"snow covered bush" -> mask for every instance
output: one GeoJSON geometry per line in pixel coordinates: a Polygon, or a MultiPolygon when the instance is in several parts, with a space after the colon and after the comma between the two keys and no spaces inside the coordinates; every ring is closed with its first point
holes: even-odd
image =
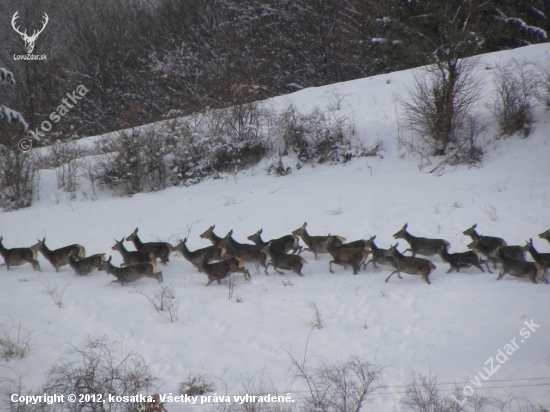
{"type": "Polygon", "coordinates": [[[520,133],[524,138],[529,135],[533,121],[533,101],[535,97],[536,87],[536,76],[532,65],[514,60],[505,65],[497,67],[494,74],[494,80],[495,94],[490,101],[489,107],[496,119],[499,129],[500,136],[510,136],[516,133],[520,133]]]}
{"type": "Polygon", "coordinates": [[[109,396],[129,396],[155,394],[159,387],[160,380],[151,369],[142,356],[136,353],[123,353],[119,347],[108,341],[106,337],[91,339],[80,347],[71,346],[56,362],[50,370],[46,382],[39,393],[48,393],[68,396],[70,394],[76,395],[76,399],[82,401],[77,403],[65,402],[55,403],[51,405],[42,405],[44,411],[53,412],[77,411],[82,412],[138,412],[141,408],[139,402],[113,402],[109,396]],[[99,395],[104,402],[97,401],[99,395]]]}
{"type": "Polygon", "coordinates": [[[31,206],[38,187],[38,178],[34,161],[34,157],[32,153],[23,153],[17,149],[13,150],[0,146],[0,205],[5,211],[14,210],[31,206]]]}
{"type": "Polygon", "coordinates": [[[169,184],[166,166],[167,158],[174,148],[165,137],[151,128],[133,129],[125,130],[105,138],[99,143],[99,151],[104,154],[98,158],[99,180],[102,184],[116,194],[124,196],[142,192],[164,189],[169,184]]]}

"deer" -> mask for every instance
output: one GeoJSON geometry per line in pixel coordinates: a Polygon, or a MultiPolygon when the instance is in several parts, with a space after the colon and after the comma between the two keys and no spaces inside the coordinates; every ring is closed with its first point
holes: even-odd
{"type": "Polygon", "coordinates": [[[442,246],[439,251],[439,255],[442,260],[450,264],[450,269],[445,273],[450,273],[454,269],[458,273],[461,268],[468,268],[474,266],[481,270],[484,274],[485,272],[483,268],[482,268],[481,264],[485,264],[489,273],[492,273],[490,269],[486,260],[482,260],[480,257],[481,252],[468,251],[464,252],[456,253],[449,253],[447,248],[442,246]]]}
{"type": "Polygon", "coordinates": [[[105,254],[97,254],[87,257],[81,258],[75,257],[74,249],[69,255],[69,264],[76,274],[83,276],[88,274],[99,268],[101,264],[105,262],[105,254]]]}
{"type": "Polygon", "coordinates": [[[397,250],[398,242],[392,246],[385,252],[385,256],[392,257],[395,261],[397,265],[397,269],[392,272],[385,282],[388,282],[392,275],[397,273],[399,278],[402,279],[401,272],[407,273],[413,275],[421,275],[427,284],[431,284],[429,276],[437,267],[430,261],[426,259],[407,256],[405,256],[397,250]]]}
{"type": "Polygon", "coordinates": [[[537,276],[540,272],[541,280],[548,285],[548,281],[544,276],[544,267],[542,264],[535,262],[528,262],[521,260],[510,258],[503,253],[501,249],[503,247],[499,247],[496,252],[502,262],[502,267],[497,280],[501,280],[506,273],[512,276],[522,278],[527,277],[532,283],[537,284],[537,276]]]}
{"type": "Polygon", "coordinates": [[[190,263],[197,268],[199,268],[199,262],[204,254],[205,255],[207,263],[210,263],[214,261],[222,261],[221,249],[215,246],[211,246],[204,248],[198,249],[194,251],[190,251],[187,247],[187,236],[185,239],[181,240],[179,244],[174,247],[174,251],[180,252],[186,260],[187,259],[190,263]]]}
{"type": "Polygon", "coordinates": [[[477,223],[470,228],[464,231],[463,234],[471,237],[472,241],[473,242],[466,246],[471,249],[478,250],[484,255],[491,261],[492,261],[495,269],[497,260],[494,257],[490,256],[491,253],[496,251],[498,247],[503,246],[507,246],[507,243],[501,238],[489,236],[483,236],[477,233],[476,229],[477,223]]]}
{"type": "Polygon", "coordinates": [[[173,246],[169,243],[165,242],[151,242],[143,243],[140,239],[138,235],[138,228],[136,228],[134,232],[126,238],[126,241],[132,241],[137,251],[149,253],[154,253],[156,257],[158,257],[164,266],[169,261],[169,256],[174,250],[173,246]]]}
{"type": "MultiPolygon", "coordinates": [[[[505,246],[500,246],[495,250],[492,251],[487,254],[488,259],[493,262],[496,269],[496,262],[502,263],[501,255],[505,255],[507,258],[525,261],[525,252],[521,246],[513,245],[507,245],[505,246]]],[[[474,250],[479,250],[478,245],[476,240],[469,245],[474,250]]]]}
{"type": "Polygon", "coordinates": [[[291,270],[299,276],[304,276],[301,272],[303,265],[309,263],[299,255],[281,253],[279,249],[272,247],[272,242],[268,242],[268,244],[261,247],[260,251],[270,258],[271,261],[266,265],[265,272],[268,276],[267,266],[271,265],[277,273],[284,274],[284,272],[279,271],[278,268],[285,270],[291,270]]]}
{"type": "Polygon", "coordinates": [[[200,238],[206,239],[210,240],[213,245],[216,246],[224,239],[216,235],[213,231],[215,229],[215,225],[209,227],[205,232],[200,235],[200,238]]]}
{"type": "Polygon", "coordinates": [[[40,30],[34,30],[32,35],[30,36],[27,35],[27,29],[24,33],[20,31],[19,27],[16,27],[16,21],[18,18],[18,10],[13,16],[11,23],[14,30],[19,34],[20,34],[25,43],[25,47],[28,54],[32,54],[35,44],[35,42],[39,34],[44,30],[48,23],[49,19],[48,15],[44,12],[44,21],[40,30]]]}
{"type": "Polygon", "coordinates": [[[231,273],[243,273],[246,281],[249,281],[251,277],[249,272],[243,265],[244,260],[239,257],[233,257],[211,264],[207,263],[207,257],[204,253],[198,263],[199,268],[202,273],[206,274],[209,280],[205,286],[209,286],[212,282],[217,281],[218,284],[221,284],[221,280],[229,277],[231,273]]]}
{"type": "Polygon", "coordinates": [[[271,247],[282,253],[286,253],[292,250],[292,254],[300,254],[304,248],[299,244],[299,237],[295,235],[286,235],[277,239],[273,239],[268,242],[263,241],[261,235],[264,229],[260,229],[259,231],[254,234],[247,237],[247,239],[251,241],[259,247],[266,246],[270,241],[272,245],[271,247]]]}
{"type": "MultiPolygon", "coordinates": [[[[307,222],[305,222],[301,227],[297,229],[292,232],[293,235],[300,236],[308,248],[303,249],[303,251],[309,251],[314,253],[315,259],[318,260],[318,254],[324,254],[328,253],[327,248],[326,250],[328,236],[310,236],[306,230],[307,222]]],[[[339,246],[344,243],[346,239],[340,236],[336,236],[335,235],[336,239],[333,244],[336,246],[339,246]]]]}
{"type": "Polygon", "coordinates": [[[7,270],[10,270],[10,267],[15,266],[20,266],[26,263],[30,263],[33,267],[34,271],[35,270],[41,271],[40,266],[38,260],[38,250],[36,249],[37,245],[35,245],[29,248],[14,248],[8,249],[4,247],[2,243],[3,239],[3,236],[0,236],[0,254],[4,259],[7,270]]]}
{"type": "Polygon", "coordinates": [[[366,269],[367,266],[371,261],[376,269],[377,268],[376,264],[390,265],[395,269],[397,269],[397,264],[394,259],[390,256],[386,256],[385,253],[387,249],[378,248],[374,241],[377,235],[373,235],[370,239],[366,241],[366,247],[370,248],[371,256],[371,260],[365,263],[363,269],[366,269]]]}
{"type": "Polygon", "coordinates": [[[546,239],[550,244],[550,229],[548,229],[548,230],[544,232],[539,234],[539,238],[546,239]]]}
{"type": "Polygon", "coordinates": [[[524,251],[530,253],[534,261],[538,263],[544,267],[544,273],[547,273],[547,269],[550,268],[550,253],[539,253],[533,245],[532,237],[529,240],[523,248],[524,251]]]}
{"type": "Polygon", "coordinates": [[[99,271],[104,271],[118,278],[110,283],[120,282],[122,287],[124,284],[133,282],[143,277],[146,277],[155,279],[160,283],[163,281],[162,272],[156,272],[156,265],[152,262],[144,263],[118,268],[111,263],[112,257],[111,255],[108,260],[102,262],[98,268],[99,271]]]}
{"type": "Polygon", "coordinates": [[[408,224],[405,224],[402,229],[393,235],[395,239],[401,238],[406,240],[409,244],[410,248],[405,250],[403,253],[405,253],[410,250],[413,258],[417,254],[425,256],[430,256],[438,254],[439,251],[442,246],[449,248],[451,244],[447,241],[442,239],[432,239],[421,237],[416,237],[407,232],[408,224]]]}
{"type": "Polygon", "coordinates": [[[332,263],[337,264],[344,267],[351,266],[355,276],[359,271],[360,267],[364,262],[368,256],[369,252],[364,249],[364,247],[345,247],[345,245],[335,246],[334,244],[337,239],[335,236],[329,236],[326,241],[327,245],[327,250],[333,258],[329,263],[329,271],[333,274],[332,263]]]}
{"type": "Polygon", "coordinates": [[[141,263],[147,263],[152,262],[156,265],[157,260],[155,254],[142,251],[128,251],[123,244],[124,238],[122,238],[120,242],[115,239],[115,244],[112,248],[112,250],[120,252],[122,258],[124,263],[120,265],[121,267],[133,265],[141,263]]]}
{"type": "Polygon", "coordinates": [[[260,251],[259,246],[248,244],[242,244],[235,241],[232,236],[234,230],[230,230],[224,238],[218,243],[217,247],[221,249],[221,255],[223,258],[227,254],[230,256],[236,256],[242,258],[246,262],[254,262],[258,271],[259,265],[266,268],[266,255],[260,251]]]}
{"type": "Polygon", "coordinates": [[[53,250],[50,250],[45,243],[46,239],[44,236],[43,240],[38,240],[38,243],[34,247],[37,251],[41,252],[44,257],[50,262],[57,272],[59,272],[60,267],[64,266],[69,264],[69,256],[72,251],[75,255],[81,258],[85,257],[86,252],[84,247],[82,245],[76,244],[71,245],[53,250]]]}

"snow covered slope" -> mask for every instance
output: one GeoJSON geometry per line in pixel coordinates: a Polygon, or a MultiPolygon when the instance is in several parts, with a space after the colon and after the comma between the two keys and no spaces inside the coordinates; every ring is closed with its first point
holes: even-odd
{"type": "MultiPolygon", "coordinates": [[[[437,374],[443,383],[471,381],[486,366],[484,362],[516,337],[519,347],[489,380],[474,388],[478,394],[515,394],[529,397],[534,402],[550,406],[550,285],[534,285],[526,280],[507,276],[496,282],[497,274],[480,273],[476,268],[446,275],[448,265],[437,256],[431,259],[437,267],[428,286],[417,276],[404,275],[384,283],[390,272],[385,268],[374,269],[371,265],[357,276],[335,265],[335,274],[328,273],[328,255],[321,255],[317,262],[309,251],[301,254],[308,262],[302,279],[290,272],[286,275],[257,273],[251,265],[252,281],[246,282],[239,275],[232,299],[228,299],[227,281],[204,288],[207,279],[180,256],[172,255],[170,264],[162,268],[165,285],[173,285],[180,306],[176,323],[155,312],[144,296],[134,292],[134,286],[109,285],[112,277],[100,271],[78,278],[68,266],[58,273],[40,256],[42,273],[34,273],[29,264],[9,271],[0,266],[0,323],[6,327],[19,323],[33,334],[34,345],[26,358],[9,360],[6,365],[21,372],[27,387],[40,387],[48,369],[69,344],[80,346],[90,337],[107,336],[127,350],[142,353],[164,381],[161,393],[173,393],[190,372],[221,377],[236,389],[240,378],[251,377],[265,369],[278,390],[285,390],[291,383],[289,354],[302,357],[309,336],[307,355],[312,365],[357,355],[384,367],[383,384],[389,386],[375,393],[367,411],[403,411],[399,400],[414,371],[421,374],[437,374]],[[520,331],[530,319],[541,326],[520,344],[520,331]],[[324,328],[312,330],[312,302],[320,309],[324,328]],[[60,309],[45,291],[56,287],[64,292],[60,309]]],[[[273,101],[281,107],[292,101],[299,109],[331,104],[331,90],[347,96],[342,110],[354,111],[359,136],[369,142],[379,138],[384,142],[384,158],[357,159],[344,165],[304,168],[284,177],[269,176],[261,167],[193,186],[117,199],[104,194],[96,201],[82,200],[70,201],[56,191],[55,171],[42,171],[40,201],[30,209],[0,214],[0,231],[6,247],[30,246],[45,235],[51,249],[78,242],[86,247],[88,255],[99,253],[113,254],[113,262],[122,263],[119,254],[110,250],[115,240],[130,234],[137,225],[143,242],[159,239],[173,242],[188,235],[190,250],[210,245],[198,235],[214,224],[217,235],[224,235],[232,228],[238,242],[262,228],[264,240],[288,234],[306,221],[311,235],[338,234],[350,240],[367,239],[374,235],[380,248],[395,243],[392,235],[408,222],[410,232],[417,236],[442,238],[451,242],[453,252],[465,251],[470,239],[461,233],[476,222],[481,234],[503,237],[510,245],[523,245],[530,237],[539,251],[550,253],[550,244],[536,235],[550,228],[550,148],[548,114],[538,107],[533,132],[527,139],[494,140],[495,130],[492,126],[484,137],[487,153],[482,168],[450,167],[440,178],[418,170],[416,158],[400,158],[393,141],[397,131],[394,99],[413,84],[410,70],[318,88],[307,89],[273,101]]],[[[492,88],[489,68],[509,59],[546,59],[550,44],[544,44],[483,56],[479,72],[486,77],[486,100],[492,88]]],[[[134,285],[144,293],[151,294],[160,287],[153,279],[142,279],[134,285]]],[[[194,410],[198,407],[171,404],[169,411],[194,410]]],[[[399,239],[399,249],[404,250],[407,243],[399,239]]],[[[481,101],[479,110],[487,112],[481,101]]]]}

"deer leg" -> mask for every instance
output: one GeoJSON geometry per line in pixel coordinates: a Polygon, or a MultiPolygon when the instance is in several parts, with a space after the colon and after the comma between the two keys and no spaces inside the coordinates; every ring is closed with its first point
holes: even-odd
{"type": "Polygon", "coordinates": [[[354,265],[353,267],[354,275],[357,275],[359,271],[360,266],[361,264],[359,263],[358,265],[354,265]]]}
{"type": "Polygon", "coordinates": [[[280,274],[284,274],[284,272],[279,271],[275,265],[273,265],[275,271],[280,274]]]}
{"type": "Polygon", "coordinates": [[[401,253],[404,254],[408,251],[409,251],[411,252],[413,257],[414,257],[415,253],[413,252],[411,248],[406,249],[404,252],[401,253]]]}
{"type": "Polygon", "coordinates": [[[213,279],[209,279],[208,283],[204,286],[206,287],[209,286],[213,281],[213,279]]]}
{"type": "Polygon", "coordinates": [[[393,274],[398,273],[398,277],[399,275],[399,274],[397,270],[395,270],[395,271],[391,273],[387,279],[385,280],[386,284],[392,276],[393,274]]]}
{"type": "Polygon", "coordinates": [[[529,274],[528,277],[531,282],[535,284],[537,284],[538,283],[536,279],[536,277],[537,273],[535,272],[534,276],[533,274],[529,274]]]}
{"type": "Polygon", "coordinates": [[[334,271],[332,269],[332,263],[336,261],[333,260],[329,262],[329,271],[334,274],[334,271]]]}
{"type": "MultiPolygon", "coordinates": [[[[245,278],[245,280],[250,281],[251,279],[251,277],[249,271],[245,268],[244,267],[243,271],[245,278]]],[[[267,267],[266,268],[267,270],[267,267]]]]}
{"type": "Polygon", "coordinates": [[[299,276],[303,277],[303,274],[301,273],[302,265],[300,265],[294,268],[294,272],[299,276]]]}
{"type": "Polygon", "coordinates": [[[500,273],[496,280],[498,280],[502,279],[502,277],[507,273],[504,270],[504,268],[502,268],[500,273]]]}
{"type": "Polygon", "coordinates": [[[453,269],[452,265],[446,273],[447,273],[447,274],[451,272],[453,269]]]}
{"type": "Polygon", "coordinates": [[[473,265],[479,269],[484,273],[486,272],[484,270],[479,263],[473,263],[473,265]]]}
{"type": "Polygon", "coordinates": [[[430,275],[422,275],[423,279],[427,282],[426,283],[430,285],[431,283],[428,276],[430,275]]]}

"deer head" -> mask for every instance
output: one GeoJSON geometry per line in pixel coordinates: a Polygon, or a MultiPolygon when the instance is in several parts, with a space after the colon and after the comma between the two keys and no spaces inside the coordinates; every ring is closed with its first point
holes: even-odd
{"type": "Polygon", "coordinates": [[[25,42],[25,47],[28,54],[32,54],[35,44],[35,42],[38,36],[45,28],[49,20],[48,14],[44,13],[44,20],[42,28],[39,30],[34,30],[32,35],[30,36],[27,35],[27,31],[21,32],[17,26],[16,28],[16,21],[18,17],[18,12],[17,10],[13,17],[11,22],[14,30],[19,33],[25,42]]]}

